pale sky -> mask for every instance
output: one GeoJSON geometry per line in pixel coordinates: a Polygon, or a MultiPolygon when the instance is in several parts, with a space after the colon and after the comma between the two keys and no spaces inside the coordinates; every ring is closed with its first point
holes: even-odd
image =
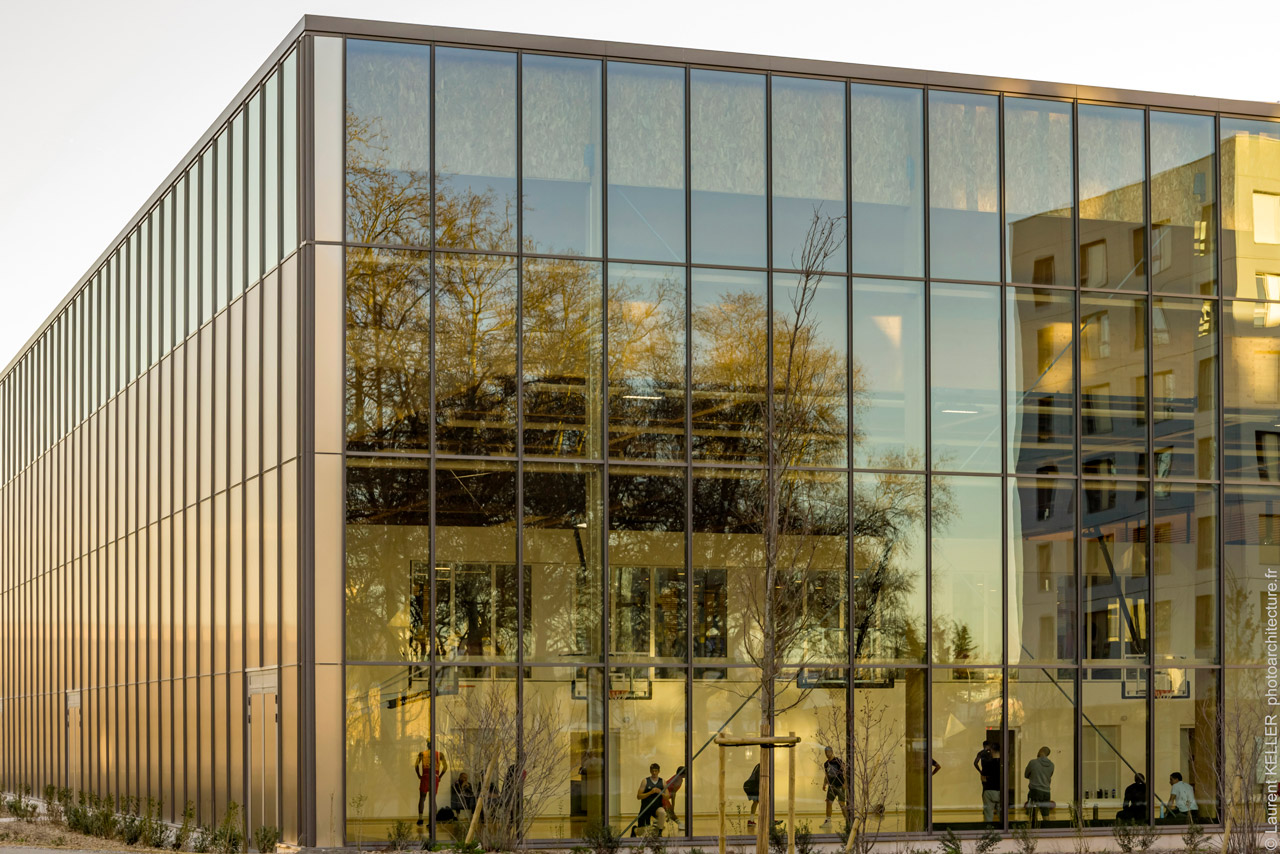
{"type": "Polygon", "coordinates": [[[477,0],[449,3],[421,0],[224,0],[210,3],[181,0],[2,0],[0,30],[7,35],[0,59],[7,111],[0,127],[0,255],[6,259],[0,283],[6,298],[0,317],[0,366],[10,360],[304,13],[768,54],[1270,102],[1280,101],[1279,3],[1274,0],[1136,2],[1132,0],[1002,0],[822,1],[594,0],[477,0]]]}

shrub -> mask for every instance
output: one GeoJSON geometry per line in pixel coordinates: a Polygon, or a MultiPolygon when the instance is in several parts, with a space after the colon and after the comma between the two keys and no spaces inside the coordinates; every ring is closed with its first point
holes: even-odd
{"type": "MultiPolygon", "coordinates": [[[[396,820],[388,832],[388,840],[390,849],[396,851],[406,850],[413,836],[413,826],[407,820],[396,820]]],[[[259,848],[260,853],[264,851],[260,846],[259,848]]]]}
{"type": "Polygon", "coordinates": [[[214,847],[218,854],[236,854],[242,850],[245,840],[239,804],[231,800],[227,805],[223,818],[215,832],[214,847]]]}
{"type": "Polygon", "coordinates": [[[1002,840],[998,832],[993,829],[985,832],[975,844],[975,854],[991,854],[1000,844],[1002,840]]]}
{"type": "Polygon", "coordinates": [[[135,845],[142,837],[143,833],[142,818],[135,813],[126,813],[120,821],[120,836],[122,841],[127,845],[135,845]]]}
{"type": "Polygon", "coordinates": [[[183,810],[182,821],[171,840],[171,847],[175,850],[180,851],[186,848],[193,830],[195,812],[193,802],[188,800],[183,810]]]}
{"type": "Polygon", "coordinates": [[[192,838],[192,850],[198,854],[209,854],[212,850],[215,844],[217,833],[215,829],[201,823],[196,829],[192,838]]]}
{"type": "Polygon", "coordinates": [[[1037,838],[1030,833],[1029,826],[1029,824],[1020,824],[1013,828],[1011,834],[1019,854],[1035,854],[1038,844],[1037,838]]]}
{"type": "Polygon", "coordinates": [[[1204,828],[1193,820],[1182,836],[1185,854],[1208,854],[1212,847],[1206,838],[1204,828]]]}
{"type": "Polygon", "coordinates": [[[119,825],[119,820],[116,814],[114,799],[109,795],[105,797],[90,795],[91,813],[89,819],[89,831],[91,835],[106,839],[115,838],[119,825]]]}
{"type": "Polygon", "coordinates": [[[667,848],[667,842],[656,826],[646,827],[646,832],[643,838],[643,850],[648,854],[666,854],[667,848]]]}
{"type": "MultiPolygon", "coordinates": [[[[255,829],[253,836],[255,846],[261,854],[272,854],[275,850],[280,837],[279,827],[271,826],[261,826],[255,829]]],[[[397,825],[403,824],[408,827],[408,822],[396,822],[397,825]]],[[[400,847],[394,850],[401,850],[400,847]]]]}
{"type": "Polygon", "coordinates": [[[815,854],[816,850],[812,837],[812,833],[808,823],[798,824],[795,834],[795,846],[796,854],[815,854]]]}
{"type": "Polygon", "coordinates": [[[953,829],[948,828],[945,835],[939,842],[939,848],[943,854],[964,854],[962,842],[955,834],[953,829]]]}
{"type": "Polygon", "coordinates": [[[622,843],[621,835],[610,825],[598,821],[589,825],[584,832],[583,840],[594,854],[616,854],[622,843]]]}

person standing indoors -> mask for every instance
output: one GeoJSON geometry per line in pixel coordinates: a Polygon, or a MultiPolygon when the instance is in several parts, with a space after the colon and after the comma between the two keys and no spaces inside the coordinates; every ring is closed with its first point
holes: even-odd
{"type": "Polygon", "coordinates": [[[1037,809],[1040,814],[1040,823],[1048,819],[1051,808],[1051,783],[1055,768],[1054,763],[1049,759],[1050,747],[1044,746],[1039,749],[1036,758],[1029,761],[1023,775],[1029,782],[1028,787],[1027,808],[1031,827],[1037,826],[1037,809]]]}
{"type": "Polygon", "coordinates": [[[419,752],[415,760],[414,770],[419,780],[418,816],[417,825],[423,826],[423,812],[428,794],[434,794],[437,790],[439,781],[442,775],[448,768],[447,761],[440,752],[432,749],[432,742],[428,741],[427,750],[419,752]]]}
{"type": "Polygon", "coordinates": [[[647,827],[653,822],[660,836],[665,829],[666,811],[662,804],[666,783],[660,775],[660,765],[654,762],[650,767],[650,775],[642,780],[637,792],[637,799],[642,803],[635,824],[635,829],[647,827]]]}
{"type": "Polygon", "coordinates": [[[828,745],[824,750],[825,755],[823,788],[826,793],[826,816],[821,828],[830,830],[833,802],[839,800],[842,817],[847,817],[847,807],[845,786],[846,780],[846,768],[844,762],[839,758],[835,756],[832,748],[828,745]]]}
{"type": "Polygon", "coordinates": [[[980,774],[982,782],[982,801],[984,820],[988,825],[993,825],[997,817],[997,812],[1001,807],[1002,799],[1001,795],[1002,763],[999,744],[990,742],[987,755],[980,760],[980,774]]]}

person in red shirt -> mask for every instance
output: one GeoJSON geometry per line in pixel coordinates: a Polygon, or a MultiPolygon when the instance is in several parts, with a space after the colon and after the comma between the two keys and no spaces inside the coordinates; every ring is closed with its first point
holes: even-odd
{"type": "Polygon", "coordinates": [[[415,760],[414,770],[419,780],[418,816],[417,825],[423,826],[423,812],[428,794],[433,794],[437,791],[439,781],[442,775],[448,768],[447,761],[440,752],[431,749],[432,745],[428,741],[428,750],[419,752],[415,760]]]}

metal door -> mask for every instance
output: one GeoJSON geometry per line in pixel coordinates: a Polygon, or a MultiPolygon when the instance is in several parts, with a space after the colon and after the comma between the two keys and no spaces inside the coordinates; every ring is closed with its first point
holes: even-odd
{"type": "Polygon", "coordinates": [[[278,673],[273,667],[246,671],[246,768],[248,800],[246,821],[251,835],[259,827],[269,826],[279,828],[279,790],[278,757],[279,732],[278,673]]]}
{"type": "Polygon", "coordinates": [[[68,690],[65,695],[66,717],[66,786],[73,794],[83,790],[82,775],[81,695],[80,690],[68,690]]]}

